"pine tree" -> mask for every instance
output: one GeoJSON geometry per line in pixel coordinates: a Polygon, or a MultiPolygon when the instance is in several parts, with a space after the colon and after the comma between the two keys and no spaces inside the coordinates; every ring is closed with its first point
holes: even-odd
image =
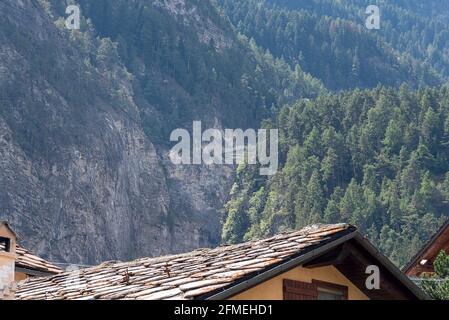
{"type": "Polygon", "coordinates": [[[438,255],[434,262],[435,275],[432,276],[424,275],[421,285],[424,290],[431,298],[439,300],[449,300],[449,256],[442,250],[438,255]]]}

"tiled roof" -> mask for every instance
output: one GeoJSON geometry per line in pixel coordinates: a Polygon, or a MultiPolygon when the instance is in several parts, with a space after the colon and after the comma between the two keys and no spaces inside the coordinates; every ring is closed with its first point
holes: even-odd
{"type": "MultiPolygon", "coordinates": [[[[33,271],[37,271],[42,273],[55,274],[61,273],[62,269],[39,257],[30,253],[28,250],[23,248],[16,244],[16,257],[15,266],[21,268],[33,271]]],[[[4,245],[0,243],[0,251],[4,250],[4,245]]]]}
{"type": "Polygon", "coordinates": [[[18,267],[30,270],[37,271],[45,273],[57,274],[62,272],[62,269],[39,257],[30,253],[28,250],[21,247],[17,245],[16,248],[16,256],[17,256],[15,265],[18,267]]]}
{"type": "Polygon", "coordinates": [[[31,278],[17,284],[16,299],[176,299],[191,299],[205,297],[234,285],[252,276],[272,268],[294,257],[298,257],[307,251],[337,238],[344,234],[346,230],[355,228],[345,224],[336,225],[314,225],[295,232],[281,234],[267,239],[211,249],[200,249],[189,253],[153,258],[145,258],[126,263],[118,262],[111,262],[77,271],[65,272],[54,276],[42,278],[31,278]]]}

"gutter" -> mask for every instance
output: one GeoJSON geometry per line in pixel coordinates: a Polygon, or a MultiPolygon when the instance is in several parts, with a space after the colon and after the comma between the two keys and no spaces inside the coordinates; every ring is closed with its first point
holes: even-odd
{"type": "Polygon", "coordinates": [[[355,237],[358,233],[356,229],[350,233],[330,242],[299,256],[268,270],[240,283],[206,298],[206,300],[222,300],[226,299],[261,283],[265,282],[265,281],[292,269],[302,264],[306,263],[329,250],[355,237]]]}

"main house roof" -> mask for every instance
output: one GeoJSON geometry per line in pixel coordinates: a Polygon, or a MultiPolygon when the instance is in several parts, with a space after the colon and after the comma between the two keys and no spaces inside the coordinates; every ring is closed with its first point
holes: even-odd
{"type": "MultiPolygon", "coordinates": [[[[118,262],[108,262],[101,265],[44,278],[30,278],[18,284],[16,295],[17,299],[181,299],[218,299],[226,298],[242,288],[273,275],[291,267],[301,259],[314,256],[320,251],[342,243],[358,234],[355,227],[345,224],[334,225],[314,225],[295,232],[281,234],[267,239],[211,249],[200,249],[189,253],[153,258],[145,258],[126,263],[118,262]]],[[[406,286],[413,284],[403,277],[406,286]]]]}

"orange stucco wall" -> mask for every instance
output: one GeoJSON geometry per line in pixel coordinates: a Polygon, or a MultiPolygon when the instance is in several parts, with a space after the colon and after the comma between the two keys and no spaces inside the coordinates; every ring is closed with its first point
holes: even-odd
{"type": "Polygon", "coordinates": [[[310,269],[301,267],[297,267],[287,272],[277,276],[267,281],[234,296],[229,299],[232,300],[283,300],[283,279],[287,279],[311,283],[314,280],[319,280],[336,284],[343,285],[348,287],[348,300],[368,300],[368,297],[355,286],[333,266],[325,266],[327,267],[322,267],[310,269]]]}

